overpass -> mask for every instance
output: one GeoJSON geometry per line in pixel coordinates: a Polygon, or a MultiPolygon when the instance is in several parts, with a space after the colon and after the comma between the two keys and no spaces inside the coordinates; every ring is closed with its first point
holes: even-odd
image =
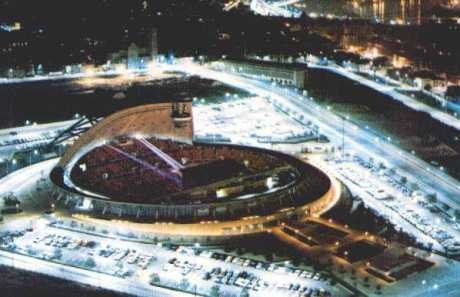
{"type": "Polygon", "coordinates": [[[298,2],[298,0],[289,0],[271,3],[269,3],[263,0],[252,0],[250,5],[250,9],[257,14],[265,16],[276,16],[288,18],[297,18],[301,16],[301,12],[293,9],[288,9],[288,5],[298,2]]]}

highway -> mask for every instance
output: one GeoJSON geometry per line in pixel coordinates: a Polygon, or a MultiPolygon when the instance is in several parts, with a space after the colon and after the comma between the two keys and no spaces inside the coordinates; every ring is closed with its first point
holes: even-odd
{"type": "Polygon", "coordinates": [[[416,297],[458,297],[460,293],[460,289],[458,283],[456,282],[452,282],[454,283],[449,283],[436,287],[432,287],[428,288],[425,292],[415,296],[416,297]]]}
{"type": "Polygon", "coordinates": [[[10,158],[15,152],[32,148],[47,144],[57,135],[59,131],[63,130],[69,127],[77,121],[76,119],[72,120],[51,123],[43,124],[34,124],[21,127],[17,127],[0,130],[0,158],[10,158]],[[24,142],[16,142],[19,140],[24,140],[24,142]]]}
{"type": "Polygon", "coordinates": [[[293,91],[259,81],[232,74],[215,71],[192,63],[183,63],[185,64],[168,65],[164,67],[218,81],[260,96],[266,97],[282,106],[285,111],[295,116],[302,114],[304,117],[313,119],[320,128],[324,134],[328,135],[336,144],[341,145],[342,141],[342,131],[344,132],[345,148],[365,156],[373,157],[377,161],[381,161],[398,169],[401,173],[405,174],[410,182],[417,182],[423,189],[437,193],[439,200],[443,201],[452,207],[459,208],[460,204],[460,183],[450,176],[390,142],[362,127],[357,126],[327,109],[293,91]]]}
{"type": "Polygon", "coordinates": [[[0,194],[9,193],[7,192],[13,191],[17,192],[28,186],[39,178],[46,175],[58,162],[58,158],[54,158],[46,161],[40,162],[36,164],[26,167],[11,173],[4,177],[0,179],[0,194]]]}
{"type": "MultiPolygon", "coordinates": [[[[395,87],[381,84],[366,78],[344,68],[339,66],[330,66],[308,64],[308,67],[330,71],[354,81],[358,82],[363,85],[386,95],[395,100],[400,102],[413,110],[423,112],[429,115],[434,119],[437,120],[446,125],[454,128],[460,131],[460,120],[456,117],[446,112],[423,103],[409,96],[397,92],[395,87]]],[[[398,89],[417,90],[419,89],[410,88],[399,86],[398,89]]]]}

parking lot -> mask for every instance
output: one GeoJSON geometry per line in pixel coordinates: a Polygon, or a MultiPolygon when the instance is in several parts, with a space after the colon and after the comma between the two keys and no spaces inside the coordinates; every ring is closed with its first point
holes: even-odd
{"type": "MultiPolygon", "coordinates": [[[[351,156],[343,160],[340,158],[327,158],[327,162],[341,177],[344,181],[348,181],[352,187],[360,191],[361,195],[370,197],[377,203],[386,207],[388,211],[385,212],[384,209],[379,209],[389,220],[395,223],[401,222],[401,218],[422,233],[430,238],[438,244],[431,244],[435,249],[439,248],[442,252],[446,252],[452,255],[456,255],[460,254],[460,231],[460,224],[455,218],[440,207],[435,200],[430,201],[430,194],[425,192],[415,184],[408,182],[406,178],[397,174],[396,172],[388,168],[383,164],[379,164],[371,160],[366,160],[358,156],[351,156]]],[[[429,244],[425,239],[414,234],[420,241],[429,244]]],[[[409,230],[405,230],[406,232],[413,233],[409,230]]]]}
{"type": "Polygon", "coordinates": [[[154,284],[202,294],[209,294],[214,290],[219,290],[221,296],[239,296],[242,290],[247,290],[251,296],[299,296],[347,296],[348,294],[340,287],[331,286],[331,280],[323,273],[292,267],[288,263],[270,264],[265,262],[208,250],[198,246],[188,247],[159,243],[155,245],[109,239],[61,229],[47,225],[45,219],[40,219],[38,223],[25,224],[21,231],[5,230],[0,231],[0,248],[6,250],[45,260],[68,265],[139,282],[154,284]]]}
{"type": "Polygon", "coordinates": [[[195,122],[194,123],[194,133],[198,139],[204,139],[210,141],[219,141],[258,146],[265,146],[269,147],[271,143],[285,142],[289,143],[302,142],[317,138],[317,127],[302,118],[295,120],[278,111],[276,107],[262,97],[241,98],[234,98],[221,103],[207,103],[199,101],[194,103],[195,122]]]}

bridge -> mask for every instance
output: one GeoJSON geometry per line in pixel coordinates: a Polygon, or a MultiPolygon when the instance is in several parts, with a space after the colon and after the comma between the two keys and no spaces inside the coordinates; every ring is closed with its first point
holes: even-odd
{"type": "Polygon", "coordinates": [[[300,0],[285,0],[287,1],[282,1],[276,2],[272,4],[270,4],[274,7],[281,7],[291,5],[302,1],[300,0]]]}
{"type": "Polygon", "coordinates": [[[301,14],[301,10],[293,9],[288,6],[301,1],[299,0],[289,0],[281,1],[270,3],[264,0],[252,0],[250,5],[250,9],[256,13],[261,15],[268,16],[277,16],[289,18],[298,18],[301,14]]]}

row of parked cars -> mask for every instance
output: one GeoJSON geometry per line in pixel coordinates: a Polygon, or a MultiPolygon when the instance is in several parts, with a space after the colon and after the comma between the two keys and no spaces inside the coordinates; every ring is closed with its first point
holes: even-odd
{"type": "Polygon", "coordinates": [[[1,232],[0,235],[0,248],[8,250],[12,250],[16,249],[15,239],[24,236],[26,232],[31,231],[33,231],[29,229],[25,230],[17,231],[9,231],[1,232]]]}
{"type": "MultiPolygon", "coordinates": [[[[271,281],[265,280],[259,276],[246,270],[240,271],[228,268],[216,267],[209,269],[199,263],[174,257],[167,262],[163,267],[163,272],[179,272],[185,277],[189,277],[189,274],[193,273],[199,276],[202,280],[212,282],[216,284],[244,288],[248,290],[257,291],[271,288],[275,290],[288,291],[304,297],[311,296],[331,296],[330,292],[320,288],[311,287],[294,282],[284,282],[276,283],[271,281]]],[[[297,271],[298,275],[299,275],[303,272],[297,271]]]]}
{"type": "MultiPolygon", "coordinates": [[[[437,241],[451,254],[460,254],[460,242],[451,234],[447,231],[433,223],[432,217],[427,216],[420,212],[412,205],[399,201],[395,201],[395,203],[389,203],[391,208],[401,214],[405,219],[409,221],[422,231],[437,241]]],[[[380,176],[383,181],[387,183],[396,190],[405,198],[412,198],[420,206],[432,213],[438,214],[441,220],[456,230],[460,232],[460,225],[454,220],[450,216],[446,216],[440,208],[428,202],[423,191],[410,189],[407,183],[405,183],[387,171],[382,175],[380,176]]]]}
{"type": "Polygon", "coordinates": [[[257,276],[253,274],[246,271],[241,271],[241,272],[228,269],[223,269],[219,267],[216,267],[211,270],[205,273],[202,278],[205,280],[209,280],[215,282],[213,283],[222,284],[244,288],[255,291],[257,291],[263,288],[267,288],[271,285],[268,282],[263,280],[257,276]]]}
{"type": "Polygon", "coordinates": [[[156,259],[154,256],[139,253],[135,250],[115,247],[108,245],[98,248],[98,243],[92,240],[78,239],[63,235],[51,234],[46,234],[44,235],[39,235],[33,239],[33,244],[43,244],[47,246],[58,248],[65,248],[71,250],[77,250],[82,248],[81,252],[86,254],[91,257],[96,255],[100,257],[109,258],[115,261],[138,266],[139,267],[144,270],[156,259]]]}
{"type": "Polygon", "coordinates": [[[112,259],[112,260],[125,263],[125,264],[136,265],[144,270],[157,258],[152,255],[149,255],[140,253],[133,249],[123,248],[118,247],[114,247],[107,245],[104,247],[99,249],[97,253],[98,255],[103,257],[112,259]]]}
{"type": "Polygon", "coordinates": [[[429,236],[441,244],[449,254],[456,255],[460,255],[460,242],[454,235],[439,224],[434,224],[433,221],[432,213],[438,214],[439,219],[438,223],[443,223],[460,232],[460,224],[434,204],[429,202],[424,192],[412,186],[403,178],[383,166],[374,163],[366,160],[358,156],[353,156],[352,160],[342,162],[342,160],[329,160],[336,163],[336,167],[340,173],[353,182],[357,184],[369,194],[373,197],[381,201],[389,208],[401,215],[404,219],[429,236]]]}
{"type": "Polygon", "coordinates": [[[327,281],[328,277],[322,273],[292,268],[284,265],[280,265],[272,263],[263,262],[236,256],[210,251],[202,251],[201,256],[223,261],[227,263],[231,263],[245,267],[250,267],[261,270],[265,271],[281,273],[299,277],[307,279],[312,279],[318,281],[327,281]]]}
{"type": "Polygon", "coordinates": [[[37,236],[33,241],[34,244],[42,243],[47,246],[50,246],[60,248],[66,248],[72,250],[76,250],[81,247],[94,246],[95,244],[94,242],[90,242],[83,240],[78,239],[74,239],[68,236],[53,234],[47,234],[42,236],[37,236]]]}

